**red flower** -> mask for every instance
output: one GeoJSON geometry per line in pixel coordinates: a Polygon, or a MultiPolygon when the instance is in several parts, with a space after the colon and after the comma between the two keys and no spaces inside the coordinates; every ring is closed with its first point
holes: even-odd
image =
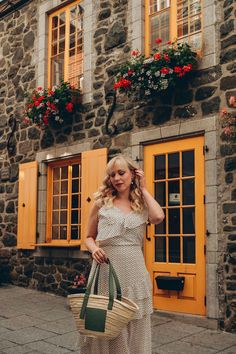
{"type": "Polygon", "coordinates": [[[155,41],[156,44],[158,44],[162,43],[162,39],[161,38],[157,38],[155,41]]]}
{"type": "Polygon", "coordinates": [[[42,87],[40,85],[37,89],[40,91],[41,89],[42,91],[42,87]]]}
{"type": "Polygon", "coordinates": [[[174,69],[175,74],[176,73],[180,73],[182,70],[180,66],[175,66],[174,69]]]}
{"type": "Polygon", "coordinates": [[[47,125],[48,125],[49,121],[48,122],[48,118],[45,114],[43,118],[43,120],[44,124],[47,125]]]}
{"type": "Polygon", "coordinates": [[[126,89],[130,87],[131,85],[131,81],[126,79],[122,77],[118,82],[114,84],[114,89],[116,89],[116,90],[122,87],[122,88],[126,89]]]}
{"type": "Polygon", "coordinates": [[[29,109],[33,107],[33,104],[31,103],[27,105],[29,106],[28,107],[29,109]]]}
{"type": "Polygon", "coordinates": [[[236,100],[235,96],[230,96],[229,101],[229,105],[231,106],[235,106],[236,100]]]}
{"type": "Polygon", "coordinates": [[[34,102],[34,106],[36,107],[40,105],[40,102],[38,100],[34,102]]]}
{"type": "Polygon", "coordinates": [[[168,68],[164,68],[166,67],[163,68],[159,71],[163,74],[169,74],[170,69],[168,68]]]}
{"type": "Polygon", "coordinates": [[[128,69],[128,74],[129,76],[133,74],[134,72],[134,70],[130,69],[129,71],[128,69]]]}
{"type": "Polygon", "coordinates": [[[168,45],[172,45],[172,41],[168,41],[167,44],[168,45]]]}
{"type": "Polygon", "coordinates": [[[73,110],[73,103],[69,102],[70,103],[67,103],[65,107],[68,112],[72,112],[73,110]]]}
{"type": "Polygon", "coordinates": [[[131,53],[132,56],[138,56],[139,55],[139,51],[137,50],[133,50],[131,53]]]}
{"type": "Polygon", "coordinates": [[[154,57],[155,60],[160,60],[161,58],[161,57],[160,53],[155,53],[153,57],[154,57]]]}
{"type": "Polygon", "coordinates": [[[191,71],[192,67],[192,65],[190,64],[186,64],[188,65],[183,66],[183,71],[186,72],[187,72],[191,71]]]}
{"type": "Polygon", "coordinates": [[[166,61],[170,61],[170,58],[168,54],[164,54],[164,60],[166,61]]]}

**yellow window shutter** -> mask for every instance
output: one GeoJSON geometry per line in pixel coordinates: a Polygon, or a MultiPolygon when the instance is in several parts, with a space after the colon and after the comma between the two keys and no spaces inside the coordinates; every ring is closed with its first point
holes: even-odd
{"type": "Polygon", "coordinates": [[[81,242],[82,240],[81,249],[86,250],[84,243],[86,236],[86,231],[88,222],[88,218],[91,207],[94,201],[93,195],[98,189],[101,185],[103,180],[105,176],[105,170],[107,162],[107,148],[102,148],[104,149],[99,149],[88,151],[82,153],[82,183],[81,188],[82,198],[82,202],[81,207],[82,205],[81,230],[81,242]]]}
{"type": "Polygon", "coordinates": [[[35,249],[36,237],[36,223],[37,201],[37,185],[38,169],[38,165],[37,161],[33,161],[28,163],[20,164],[19,169],[19,184],[18,207],[18,220],[17,243],[17,249],[35,249]]]}

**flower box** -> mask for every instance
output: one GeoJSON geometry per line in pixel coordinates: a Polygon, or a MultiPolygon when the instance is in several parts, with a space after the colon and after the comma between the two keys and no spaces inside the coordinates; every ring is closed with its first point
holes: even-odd
{"type": "Polygon", "coordinates": [[[70,83],[62,81],[59,85],[46,89],[40,87],[31,94],[26,93],[27,101],[25,113],[26,115],[24,122],[28,123],[32,122],[40,127],[44,127],[49,126],[56,129],[66,124],[71,124],[73,120],[73,115],[81,104],[82,97],[79,89],[75,89],[70,83]]]}

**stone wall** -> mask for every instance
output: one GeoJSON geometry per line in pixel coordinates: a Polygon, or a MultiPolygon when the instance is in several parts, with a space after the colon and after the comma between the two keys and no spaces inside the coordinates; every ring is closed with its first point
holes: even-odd
{"type": "MultiPolygon", "coordinates": [[[[37,1],[32,1],[23,8],[4,18],[0,25],[0,44],[3,54],[0,60],[0,115],[0,152],[3,159],[0,164],[0,249],[13,254],[7,258],[12,281],[16,284],[66,294],[65,289],[75,274],[87,273],[89,265],[88,260],[69,260],[65,258],[59,262],[56,258],[36,257],[32,251],[19,252],[15,250],[17,229],[18,164],[34,160],[36,153],[54,146],[72,145],[78,142],[90,141],[93,148],[108,147],[110,156],[130,148],[130,134],[135,131],[141,131],[155,127],[172,125],[178,122],[198,120],[218,113],[221,107],[226,105],[226,98],[231,94],[236,94],[236,67],[233,61],[236,55],[234,27],[235,19],[235,2],[231,0],[222,0],[217,3],[217,10],[220,50],[217,65],[196,72],[190,80],[184,80],[178,89],[161,94],[151,102],[141,102],[133,101],[121,95],[117,99],[117,104],[111,122],[116,128],[115,136],[106,135],[105,124],[112,99],[114,78],[113,77],[116,65],[129,57],[132,47],[130,21],[131,14],[128,0],[101,0],[94,2],[93,14],[96,24],[93,39],[93,83],[92,101],[84,104],[81,112],[74,116],[73,124],[57,130],[48,129],[40,130],[33,126],[28,127],[20,121],[23,117],[24,103],[23,105],[24,91],[29,91],[37,85],[36,80],[37,60],[35,56],[38,20],[37,1]],[[6,144],[12,125],[12,118],[20,119],[12,141],[16,143],[8,154],[6,144]]],[[[219,201],[218,216],[220,233],[219,250],[219,290],[222,327],[228,330],[236,328],[235,311],[236,285],[235,235],[236,225],[236,192],[235,187],[236,149],[235,145],[221,140],[219,128],[219,145],[220,157],[218,169],[219,201]]]]}
{"type": "MultiPolygon", "coordinates": [[[[219,251],[219,293],[220,305],[221,327],[226,330],[236,331],[236,171],[236,142],[230,141],[226,141],[221,134],[220,141],[220,155],[221,157],[219,169],[219,214],[220,228],[219,251]]],[[[230,0],[219,1],[218,10],[222,15],[221,19],[222,23],[220,26],[220,62],[222,73],[220,84],[222,107],[227,107],[230,112],[233,109],[229,107],[228,99],[232,95],[236,96],[236,37],[235,26],[236,6],[235,1],[230,0]]]]}

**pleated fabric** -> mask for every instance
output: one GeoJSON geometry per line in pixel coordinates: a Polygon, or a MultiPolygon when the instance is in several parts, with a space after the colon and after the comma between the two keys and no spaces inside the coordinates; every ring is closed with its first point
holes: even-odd
{"type": "MultiPolygon", "coordinates": [[[[79,338],[81,354],[151,354],[151,323],[150,316],[153,311],[152,302],[152,286],[150,277],[145,265],[142,249],[145,229],[147,218],[147,211],[139,212],[132,211],[127,214],[114,206],[109,208],[103,206],[99,211],[99,217],[97,241],[99,241],[99,246],[103,248],[111,262],[118,276],[121,285],[122,295],[132,300],[139,306],[139,310],[135,316],[123,330],[117,338],[111,340],[91,338],[83,336],[79,338]]],[[[104,263],[101,267],[99,279],[99,294],[108,296],[108,266],[104,263]]],[[[92,273],[96,265],[96,261],[93,261],[91,272],[92,273]]]]}

